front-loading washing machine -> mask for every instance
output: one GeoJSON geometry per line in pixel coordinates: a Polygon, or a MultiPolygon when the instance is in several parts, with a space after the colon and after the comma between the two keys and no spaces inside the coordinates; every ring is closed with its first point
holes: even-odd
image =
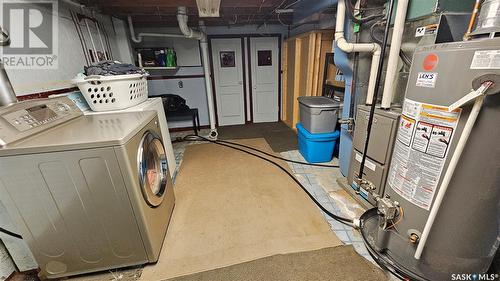
{"type": "Polygon", "coordinates": [[[113,111],[93,111],[89,109],[84,111],[84,115],[107,114],[111,113],[126,112],[146,111],[151,110],[157,112],[160,128],[162,135],[162,139],[166,152],[167,156],[167,160],[169,167],[169,171],[172,178],[176,177],[175,176],[176,170],[176,163],[174,155],[173,147],[171,141],[169,130],[162,99],[161,97],[152,97],[139,104],[125,109],[113,111]]]}
{"type": "Polygon", "coordinates": [[[0,150],[0,198],[32,252],[41,270],[40,275],[49,279],[157,261],[174,206],[174,195],[157,115],[154,111],[135,112],[82,116],[74,104],[67,98],[22,102],[0,110],[0,141],[3,146],[0,150]]]}

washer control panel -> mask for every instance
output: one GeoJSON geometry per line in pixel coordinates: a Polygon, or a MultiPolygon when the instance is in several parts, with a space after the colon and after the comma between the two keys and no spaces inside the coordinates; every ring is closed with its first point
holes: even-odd
{"type": "Polygon", "coordinates": [[[65,97],[57,97],[59,98],[29,100],[16,103],[0,109],[0,147],[46,130],[77,117],[83,114],[70,99],[65,97]]]}

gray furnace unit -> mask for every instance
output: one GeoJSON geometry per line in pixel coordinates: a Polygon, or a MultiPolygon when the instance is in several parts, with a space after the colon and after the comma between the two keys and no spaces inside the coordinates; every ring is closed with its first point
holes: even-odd
{"type": "MultiPolygon", "coordinates": [[[[389,166],[399,119],[401,110],[396,108],[391,110],[387,110],[376,108],[374,114],[372,126],[370,142],[367,151],[367,155],[363,177],[374,185],[375,189],[371,192],[381,196],[384,190],[389,166]]],[[[348,185],[346,189],[359,203],[368,208],[377,205],[373,195],[362,188],[359,188],[359,197],[356,192],[358,188],[356,181],[358,177],[360,167],[366,138],[368,121],[370,112],[370,106],[363,105],[359,105],[356,118],[356,128],[354,133],[353,146],[348,177],[348,185]]]]}

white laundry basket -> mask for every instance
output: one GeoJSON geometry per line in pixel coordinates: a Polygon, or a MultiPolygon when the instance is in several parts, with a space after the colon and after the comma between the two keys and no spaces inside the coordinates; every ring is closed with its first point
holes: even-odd
{"type": "Polygon", "coordinates": [[[138,104],[146,100],[148,97],[147,78],[148,74],[130,74],[124,75],[102,76],[97,75],[87,76],[80,74],[72,81],[77,85],[90,107],[94,111],[104,111],[124,109],[138,104]]]}

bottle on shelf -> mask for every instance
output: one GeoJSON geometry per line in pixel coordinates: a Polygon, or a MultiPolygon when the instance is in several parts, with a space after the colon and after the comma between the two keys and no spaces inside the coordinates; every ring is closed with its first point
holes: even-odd
{"type": "Polygon", "coordinates": [[[169,48],[167,49],[166,58],[166,66],[169,67],[174,67],[178,66],[176,64],[175,54],[173,50],[174,49],[169,48]]]}
{"type": "Polygon", "coordinates": [[[160,50],[160,52],[157,57],[157,65],[160,67],[164,67],[166,64],[166,55],[164,50],[160,50]]]}

